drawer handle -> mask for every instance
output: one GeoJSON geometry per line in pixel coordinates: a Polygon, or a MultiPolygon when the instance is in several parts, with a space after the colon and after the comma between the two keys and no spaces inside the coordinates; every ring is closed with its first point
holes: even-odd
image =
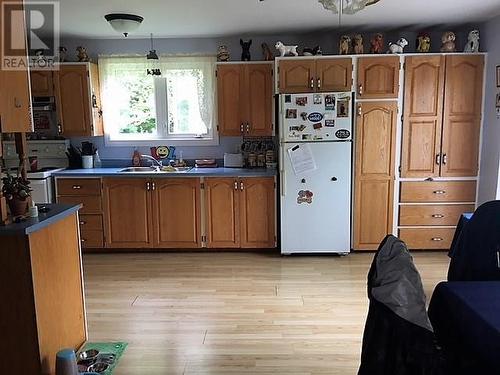
{"type": "Polygon", "coordinates": [[[433,237],[431,240],[436,242],[443,241],[443,238],[439,237],[433,237]]]}
{"type": "Polygon", "coordinates": [[[446,193],[446,191],[444,190],[437,190],[432,193],[436,194],[441,195],[446,193]]]}
{"type": "Polygon", "coordinates": [[[81,239],[82,244],[84,242],[86,242],[86,239],[82,238],[81,239]]]}
{"type": "Polygon", "coordinates": [[[433,213],[432,218],[443,218],[446,216],[442,214],[434,214],[433,213]]]}
{"type": "Polygon", "coordinates": [[[80,221],[80,225],[84,225],[88,223],[85,221],[80,221]]]}
{"type": "Polygon", "coordinates": [[[72,189],[77,190],[81,189],[83,187],[80,185],[74,185],[73,184],[72,189]]]}

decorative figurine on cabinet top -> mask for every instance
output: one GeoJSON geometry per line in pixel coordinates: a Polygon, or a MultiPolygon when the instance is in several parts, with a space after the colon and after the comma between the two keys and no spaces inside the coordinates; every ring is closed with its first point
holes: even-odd
{"type": "Polygon", "coordinates": [[[217,56],[217,61],[222,62],[226,62],[230,60],[230,54],[228,49],[226,45],[222,45],[218,47],[217,56]]]}
{"type": "Polygon", "coordinates": [[[480,34],[478,30],[472,30],[468,35],[468,40],[464,50],[464,52],[469,53],[477,53],[479,52],[480,42],[479,43],[480,38],[480,34]]]}
{"type": "Polygon", "coordinates": [[[78,62],[89,62],[90,60],[85,47],[79,46],[76,49],[78,62]]]}
{"type": "Polygon", "coordinates": [[[389,42],[389,51],[388,49],[387,53],[397,54],[401,54],[404,53],[404,48],[408,45],[408,41],[404,38],[402,37],[395,43],[389,42]]]}
{"type": "Polygon", "coordinates": [[[61,62],[66,62],[67,56],[67,48],[63,46],[60,46],[59,49],[58,61],[61,62]]]}
{"type": "Polygon", "coordinates": [[[339,54],[342,55],[346,55],[350,53],[351,40],[350,36],[346,35],[342,35],[340,38],[339,47],[339,54]]]}
{"type": "Polygon", "coordinates": [[[251,59],[250,48],[252,44],[252,40],[244,41],[241,38],[240,40],[240,44],[242,48],[241,62],[242,61],[250,61],[251,59]]]}
{"type": "Polygon", "coordinates": [[[271,50],[268,44],[266,43],[262,43],[261,46],[262,50],[263,58],[265,61],[273,61],[274,59],[274,55],[271,50]]]}
{"type": "Polygon", "coordinates": [[[280,51],[280,56],[282,57],[286,55],[289,55],[298,56],[298,54],[297,50],[298,46],[296,45],[291,45],[289,46],[285,45],[280,41],[278,41],[275,46],[276,49],[280,51]]]}
{"type": "Polygon", "coordinates": [[[417,52],[422,53],[426,53],[430,52],[431,44],[431,39],[429,34],[425,32],[422,32],[418,35],[417,40],[417,52]]]}
{"type": "Polygon", "coordinates": [[[454,52],[456,51],[456,47],[455,43],[456,37],[454,32],[448,31],[449,32],[445,32],[442,36],[442,43],[440,51],[443,52],[454,52]]]}
{"type": "Polygon", "coordinates": [[[363,54],[364,52],[363,38],[361,34],[355,34],[353,38],[353,49],[355,54],[363,54]]]}
{"type": "Polygon", "coordinates": [[[384,39],[382,33],[378,33],[373,35],[370,42],[371,46],[370,52],[373,54],[378,54],[383,53],[384,39]]]}
{"type": "Polygon", "coordinates": [[[319,45],[313,48],[307,47],[305,47],[303,49],[303,55],[306,56],[311,56],[322,55],[322,51],[320,46],[319,45]]]}

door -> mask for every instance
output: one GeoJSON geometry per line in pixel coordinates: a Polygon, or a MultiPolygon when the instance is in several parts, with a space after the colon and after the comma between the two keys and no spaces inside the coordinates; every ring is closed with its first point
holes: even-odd
{"type": "Polygon", "coordinates": [[[356,128],[355,193],[354,200],[354,248],[360,250],[375,250],[386,235],[392,233],[393,219],[393,207],[395,156],[395,135],[397,119],[397,102],[366,102],[359,104],[356,128]]]}
{"type": "Polygon", "coordinates": [[[205,200],[207,220],[206,219],[207,226],[206,230],[207,234],[208,247],[213,248],[236,248],[240,246],[240,230],[238,182],[235,178],[207,178],[205,181],[205,200]]]}
{"type": "Polygon", "coordinates": [[[278,65],[279,73],[279,93],[301,93],[314,92],[315,88],[316,68],[316,61],[313,59],[306,59],[302,60],[280,60],[278,65]]]}
{"type": "Polygon", "coordinates": [[[350,252],[351,190],[351,142],[325,142],[321,143],[288,143],[281,145],[284,147],[282,159],[283,168],[281,172],[281,251],[286,254],[293,253],[321,252],[328,253],[346,253],[350,252]],[[313,171],[295,174],[288,152],[289,148],[297,151],[297,147],[309,147],[317,169],[313,171]]]}
{"type": "Polygon", "coordinates": [[[399,82],[400,60],[399,56],[385,56],[383,57],[360,57],[358,61],[358,87],[357,94],[358,98],[367,99],[398,98],[399,82]]]}
{"type": "Polygon", "coordinates": [[[446,83],[444,107],[444,118],[442,139],[441,176],[446,177],[477,176],[478,170],[478,163],[482,100],[484,65],[484,56],[479,55],[446,56],[446,83]]]}
{"type": "Polygon", "coordinates": [[[40,97],[44,97],[53,96],[54,94],[53,71],[31,71],[30,75],[31,83],[31,95],[35,97],[39,96],[40,97]]]}
{"type": "Polygon", "coordinates": [[[137,178],[109,178],[104,180],[103,190],[105,207],[104,210],[105,226],[107,247],[118,248],[149,248],[151,241],[152,215],[150,214],[151,196],[148,187],[151,186],[149,179],[137,178]]]}
{"type": "Polygon", "coordinates": [[[57,110],[59,121],[63,135],[68,136],[88,136],[92,135],[90,112],[89,74],[86,63],[81,65],[61,65],[59,71],[55,71],[55,80],[56,90],[57,110]]]}
{"type": "Polygon", "coordinates": [[[275,247],[275,226],[275,186],[274,177],[268,177],[256,178],[244,178],[239,181],[240,193],[241,243],[241,248],[271,248],[275,247]]]}
{"type": "Polygon", "coordinates": [[[273,136],[272,105],[272,96],[273,92],[272,83],[272,64],[249,64],[245,66],[245,82],[242,100],[242,118],[246,120],[245,129],[245,133],[251,136],[273,136]]]}
{"type": "Polygon", "coordinates": [[[217,69],[217,84],[218,106],[218,116],[219,134],[223,136],[240,136],[243,132],[243,120],[241,114],[241,98],[244,82],[243,65],[235,64],[230,64],[226,65],[219,65],[217,69]]]}
{"type": "Polygon", "coordinates": [[[153,227],[154,237],[153,246],[161,248],[194,248],[201,247],[200,194],[200,180],[197,178],[166,178],[152,180],[153,197],[152,201],[153,215],[153,227]]]}
{"type": "Polygon", "coordinates": [[[444,85],[445,60],[444,56],[414,56],[406,58],[403,133],[401,177],[434,177],[439,176],[440,170],[441,135],[444,85]]]}
{"type": "Polygon", "coordinates": [[[334,59],[318,59],[316,63],[316,84],[318,92],[333,92],[352,91],[352,59],[348,58],[336,58],[334,59]]]}

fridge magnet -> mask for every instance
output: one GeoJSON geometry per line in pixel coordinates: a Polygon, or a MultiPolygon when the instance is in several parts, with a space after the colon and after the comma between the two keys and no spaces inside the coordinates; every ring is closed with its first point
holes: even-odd
{"type": "Polygon", "coordinates": [[[288,138],[292,139],[293,138],[301,139],[300,138],[300,134],[298,134],[294,131],[293,131],[289,133],[288,138]]]}
{"type": "Polygon", "coordinates": [[[320,136],[315,135],[313,138],[313,140],[317,141],[318,140],[323,140],[323,138],[324,137],[320,136]]]}
{"type": "Polygon", "coordinates": [[[289,119],[296,119],[297,117],[297,109],[287,109],[286,112],[286,118],[289,119]]]}
{"type": "Polygon", "coordinates": [[[306,97],[297,97],[296,100],[296,105],[301,106],[306,106],[308,102],[308,98],[306,97]]]}
{"type": "Polygon", "coordinates": [[[314,94],[313,99],[313,103],[317,105],[322,104],[322,95],[320,94],[314,94]]]}
{"type": "Polygon", "coordinates": [[[335,96],[333,95],[325,95],[325,110],[335,110],[335,96]]]}
{"type": "Polygon", "coordinates": [[[345,118],[349,116],[349,110],[348,112],[349,104],[349,98],[345,98],[338,101],[337,106],[337,117],[340,118],[345,118]]]}
{"type": "Polygon", "coordinates": [[[301,190],[298,192],[297,203],[300,204],[305,203],[310,204],[312,203],[314,194],[311,191],[307,190],[301,190]]]}
{"type": "Polygon", "coordinates": [[[325,127],[334,127],[335,125],[335,120],[325,120],[325,127]]]}
{"type": "Polygon", "coordinates": [[[301,113],[300,115],[303,121],[307,121],[308,113],[306,112],[301,112],[301,113]]]}
{"type": "Polygon", "coordinates": [[[312,135],[310,134],[303,134],[302,136],[302,140],[310,140],[312,139],[312,135]]]}
{"type": "Polygon", "coordinates": [[[323,120],[323,114],[322,114],[318,112],[314,112],[308,115],[308,120],[312,122],[319,122],[323,120]]]}
{"type": "Polygon", "coordinates": [[[303,125],[297,126],[290,126],[289,129],[291,131],[298,131],[300,132],[305,130],[306,128],[306,126],[302,124],[303,125]]]}
{"type": "Polygon", "coordinates": [[[497,109],[500,108],[500,93],[497,93],[496,98],[496,107],[497,109]]]}
{"type": "Polygon", "coordinates": [[[350,137],[350,131],[346,129],[339,129],[335,134],[336,137],[340,139],[346,139],[350,137]]]}
{"type": "Polygon", "coordinates": [[[500,65],[497,65],[496,68],[496,86],[499,87],[500,87],[500,65]]]}
{"type": "Polygon", "coordinates": [[[285,95],[285,103],[291,103],[291,95],[285,95]]]}
{"type": "Polygon", "coordinates": [[[322,123],[315,123],[314,125],[313,123],[313,128],[316,130],[318,130],[322,128],[322,126],[323,128],[322,123]]]}

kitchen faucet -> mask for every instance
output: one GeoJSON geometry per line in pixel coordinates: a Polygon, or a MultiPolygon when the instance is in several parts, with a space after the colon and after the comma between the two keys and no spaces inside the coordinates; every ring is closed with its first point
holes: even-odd
{"type": "Polygon", "coordinates": [[[143,154],[139,156],[142,159],[146,159],[151,161],[152,163],[152,168],[156,163],[156,168],[162,169],[161,168],[163,167],[162,162],[149,155],[143,154]]]}

